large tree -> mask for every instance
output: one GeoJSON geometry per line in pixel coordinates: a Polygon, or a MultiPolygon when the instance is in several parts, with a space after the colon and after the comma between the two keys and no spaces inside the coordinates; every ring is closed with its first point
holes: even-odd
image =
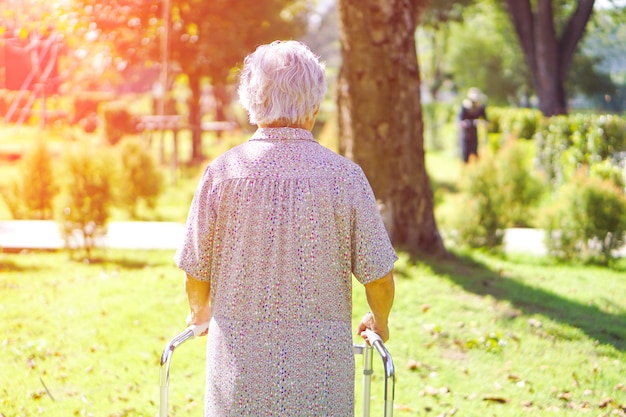
{"type": "Polygon", "coordinates": [[[507,0],[508,9],[515,28],[530,71],[535,92],[539,100],[539,109],[547,116],[567,113],[567,100],[564,85],[568,71],[579,42],[582,38],[587,24],[593,11],[594,0],[578,0],[574,3],[561,0],[538,0],[534,2],[530,0],[507,0]],[[555,20],[554,6],[566,9],[572,7],[572,13],[561,23],[555,20]]]}
{"type": "Polygon", "coordinates": [[[412,253],[441,253],[446,252],[435,221],[433,210],[433,195],[425,168],[419,70],[414,36],[422,0],[340,0],[338,4],[341,26],[342,66],[337,87],[341,152],[362,166],[382,207],[383,217],[393,244],[412,253]]]}

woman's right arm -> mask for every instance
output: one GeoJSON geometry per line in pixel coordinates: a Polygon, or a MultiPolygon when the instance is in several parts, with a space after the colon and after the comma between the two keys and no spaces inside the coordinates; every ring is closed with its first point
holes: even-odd
{"type": "Polygon", "coordinates": [[[389,339],[388,318],[393,304],[395,292],[395,286],[393,276],[393,268],[389,273],[377,280],[371,282],[365,285],[366,298],[371,311],[364,316],[359,325],[358,333],[364,336],[365,329],[370,329],[379,335],[385,341],[389,339]]]}

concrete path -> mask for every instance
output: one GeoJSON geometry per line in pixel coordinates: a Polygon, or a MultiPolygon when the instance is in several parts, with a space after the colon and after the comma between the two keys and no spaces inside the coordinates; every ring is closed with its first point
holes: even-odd
{"type": "MultiPolygon", "coordinates": [[[[156,249],[173,250],[177,248],[184,232],[184,224],[174,222],[113,222],[108,224],[108,233],[100,242],[100,247],[124,249],[156,249]]],[[[0,250],[16,251],[41,249],[52,250],[65,248],[65,244],[59,232],[58,224],[53,221],[19,220],[21,221],[0,221],[0,250]]],[[[506,230],[504,238],[504,249],[506,253],[520,253],[541,256],[547,253],[543,240],[545,235],[543,230],[523,228],[512,228],[506,230]]],[[[619,251],[619,256],[626,257],[626,246],[619,251]]]]}
{"type": "MultiPolygon", "coordinates": [[[[131,249],[173,249],[177,248],[184,230],[184,225],[173,222],[113,222],[108,224],[108,233],[100,242],[101,247],[131,249]]],[[[58,222],[50,221],[21,220],[19,221],[0,221],[0,248],[7,250],[36,249],[60,249],[65,247],[65,243],[59,232],[58,222]]]]}
{"type": "MultiPolygon", "coordinates": [[[[108,234],[102,239],[101,246],[109,248],[134,249],[176,249],[182,237],[184,230],[184,224],[172,222],[113,222],[108,224],[108,234]]],[[[51,250],[64,248],[65,244],[59,232],[58,224],[53,221],[19,220],[21,221],[0,221],[0,248],[7,250],[36,249],[44,249],[51,250]]],[[[531,229],[507,229],[504,241],[506,251],[542,255],[546,253],[543,243],[543,231],[531,229]]]]}
{"type": "Polygon", "coordinates": [[[539,256],[546,255],[547,251],[544,242],[545,233],[542,229],[519,228],[509,228],[511,229],[506,229],[504,237],[504,251],[507,253],[519,253],[535,255],[539,256]]]}

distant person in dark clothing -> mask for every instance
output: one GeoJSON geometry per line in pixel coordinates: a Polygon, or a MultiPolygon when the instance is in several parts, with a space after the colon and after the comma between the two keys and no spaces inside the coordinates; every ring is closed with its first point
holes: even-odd
{"type": "Polygon", "coordinates": [[[460,143],[463,160],[466,164],[469,160],[471,155],[478,156],[478,140],[477,125],[481,119],[487,121],[485,98],[479,88],[473,87],[469,89],[467,97],[463,101],[459,117],[460,123],[460,143]]]}

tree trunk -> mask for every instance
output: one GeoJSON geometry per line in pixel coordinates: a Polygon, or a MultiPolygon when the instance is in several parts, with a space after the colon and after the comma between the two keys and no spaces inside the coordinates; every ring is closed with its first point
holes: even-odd
{"type": "Polygon", "coordinates": [[[386,227],[395,246],[411,253],[444,253],[445,249],[438,231],[433,211],[433,197],[425,167],[423,140],[423,128],[420,95],[420,77],[414,36],[417,20],[417,2],[408,0],[339,0],[343,65],[340,72],[337,89],[337,99],[339,114],[340,152],[360,165],[371,183],[374,192],[381,205],[381,210],[386,227]]]}
{"type": "Polygon", "coordinates": [[[532,9],[531,0],[507,0],[509,13],[516,31],[529,68],[532,75],[533,86],[539,100],[539,108],[545,116],[550,116],[567,113],[567,101],[564,84],[568,70],[578,43],[584,34],[584,30],[593,10],[594,0],[578,0],[575,12],[570,17],[560,38],[556,35],[552,0],[537,0],[536,12],[532,9]]]}
{"type": "MultiPolygon", "coordinates": [[[[226,107],[228,103],[226,87],[225,83],[220,83],[213,86],[213,93],[215,105],[215,121],[227,121],[226,111],[226,107]]],[[[221,138],[223,132],[219,130],[215,132],[217,138],[221,138]]]]}
{"type": "Polygon", "coordinates": [[[201,96],[200,77],[189,75],[189,86],[191,91],[191,95],[189,99],[189,123],[192,135],[192,153],[190,162],[192,165],[199,163],[203,160],[202,147],[202,133],[201,120],[202,118],[200,102],[201,96]]]}

